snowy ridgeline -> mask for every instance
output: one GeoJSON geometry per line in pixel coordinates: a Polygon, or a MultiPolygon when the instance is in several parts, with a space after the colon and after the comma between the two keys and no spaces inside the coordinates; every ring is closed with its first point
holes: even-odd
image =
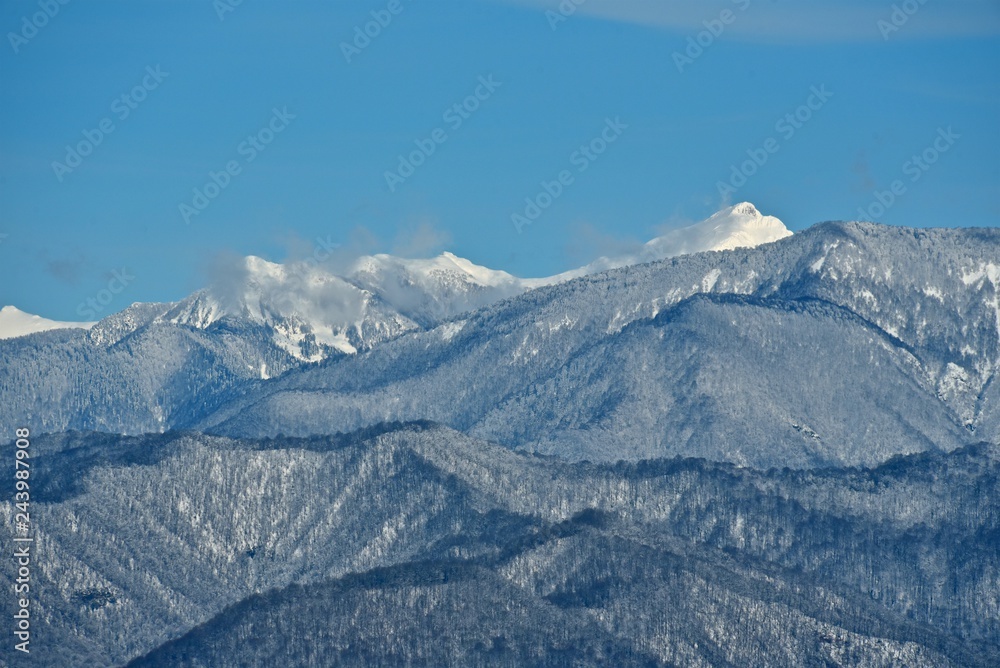
{"type": "MultiPolygon", "coordinates": [[[[1000,666],[1000,384],[993,382],[1000,359],[1000,233],[993,230],[911,230],[860,223],[825,223],[791,237],[780,223],[742,205],[691,229],[559,277],[527,282],[448,255],[416,262],[375,255],[336,275],[248,259],[231,282],[174,304],[137,304],[86,329],[3,310],[0,323],[37,332],[0,341],[0,430],[27,425],[40,437],[32,445],[32,522],[38,534],[33,564],[33,665],[399,665],[731,665],[1000,666]]],[[[0,480],[1,533],[12,531],[13,480],[0,480]]],[[[13,580],[15,563],[0,559],[0,581],[13,580]]]]}
{"type": "Polygon", "coordinates": [[[758,249],[700,254],[616,270],[537,290],[457,319],[429,332],[411,334],[383,344],[363,355],[296,370],[251,388],[246,395],[191,423],[199,429],[236,436],[323,434],[391,420],[431,419],[508,446],[596,462],[684,454],[762,467],[873,464],[896,454],[931,449],[949,450],[969,442],[1000,439],[1000,385],[991,382],[998,364],[1000,233],[984,230],[907,230],[867,224],[827,224],[758,249]]]}
{"type": "MultiPolygon", "coordinates": [[[[623,255],[603,257],[583,267],[545,278],[525,279],[481,266],[448,252],[431,259],[408,259],[384,254],[356,257],[329,240],[319,239],[312,256],[277,264],[254,256],[243,258],[219,257],[212,268],[212,285],[175,304],[138,304],[101,322],[90,339],[98,345],[110,345],[144,326],[166,323],[204,329],[226,319],[268,328],[273,342],[300,361],[314,362],[339,353],[353,354],[406,331],[430,327],[459,314],[535,288],[614,268],[704,251],[753,247],[792,235],[777,218],[762,215],[751,203],[744,203],[726,208],[699,224],[671,231],[623,255]]],[[[11,305],[0,308],[0,340],[56,329],[91,329],[96,323],[57,322],[23,312],[11,305]]]]}
{"type": "MultiPolygon", "coordinates": [[[[390,420],[431,419],[507,446],[597,462],[683,453],[756,466],[874,464],[892,455],[1000,439],[1000,384],[992,383],[1000,356],[1000,234],[993,230],[912,230],[861,223],[830,223],[758,248],[688,255],[549,284],[472,312],[455,314],[457,301],[441,311],[423,307],[405,316],[392,307],[348,341],[357,355],[330,348],[313,330],[287,319],[269,320],[267,308],[245,317],[222,315],[201,295],[175,305],[138,305],[85,331],[61,330],[0,342],[0,428],[29,423],[36,432],[91,429],[138,434],[190,427],[237,436],[329,434],[390,420]]],[[[471,285],[502,285],[506,279],[469,270],[471,285]]],[[[263,266],[258,275],[280,270],[263,266]]],[[[437,287],[428,294],[450,294],[437,287]]]]}
{"type": "MultiPolygon", "coordinates": [[[[876,469],[763,473],[695,459],[599,465],[521,455],[429,423],[386,426],[347,436],[246,442],[183,433],[133,438],[81,433],[41,439],[34,444],[38,487],[32,513],[39,532],[34,577],[33,666],[115,666],[152,652],[135,665],[267,666],[272,665],[825,665],[996,666],[1000,660],[997,533],[1000,528],[1000,453],[995,446],[970,446],[949,454],[931,453],[898,458],[876,469]]],[[[0,579],[13,578],[10,559],[0,561],[0,579]]]]}

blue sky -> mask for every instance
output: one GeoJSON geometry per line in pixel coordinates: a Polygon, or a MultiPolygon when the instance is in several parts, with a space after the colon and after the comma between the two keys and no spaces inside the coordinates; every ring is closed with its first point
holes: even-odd
{"type": "Polygon", "coordinates": [[[4,41],[0,48],[0,260],[4,268],[0,302],[55,319],[80,319],[78,307],[113,282],[116,291],[103,316],[136,301],[174,301],[201,287],[218,253],[256,254],[276,261],[310,253],[317,239],[356,251],[427,255],[446,248],[482,264],[524,276],[549,275],[705,217],[729,201],[750,200],[795,230],[823,220],[861,218],[860,208],[887,224],[915,226],[995,226],[1000,224],[1000,4],[994,0],[936,0],[893,2],[584,0],[569,17],[558,13],[559,1],[421,0],[283,3],[247,0],[222,12],[233,0],[68,0],[10,0],[0,10],[4,41]],[[511,217],[526,212],[526,197],[549,206],[519,232],[511,217]],[[346,51],[375,11],[388,24],[346,51]],[[896,182],[903,188],[884,212],[870,206],[896,182]],[[561,172],[570,176],[549,205],[542,183],[558,181],[561,172]],[[223,187],[198,201],[213,173],[223,187]],[[398,161],[420,150],[412,176],[398,161]],[[935,162],[915,169],[912,157],[927,151],[935,162]],[[735,192],[719,192],[726,181],[741,183],[735,192]],[[79,143],[87,156],[66,156],[79,143]],[[755,154],[761,164],[741,166],[755,154]]]}

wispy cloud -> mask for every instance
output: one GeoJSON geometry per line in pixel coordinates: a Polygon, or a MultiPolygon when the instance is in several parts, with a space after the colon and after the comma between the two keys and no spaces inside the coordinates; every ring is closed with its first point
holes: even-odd
{"type": "Polygon", "coordinates": [[[84,276],[87,263],[85,258],[79,254],[72,256],[52,258],[45,252],[40,253],[40,259],[47,274],[61,282],[68,285],[77,285],[84,276]]]}
{"type": "MultiPolygon", "coordinates": [[[[792,3],[773,0],[739,0],[740,5],[750,4],[726,30],[728,38],[754,42],[884,41],[879,21],[892,21],[893,7],[911,3],[873,0],[796,0],[792,3]]],[[[576,15],[630,23],[686,33],[703,30],[705,21],[718,17],[721,11],[735,8],[734,0],[586,0],[577,7],[576,15]]],[[[938,0],[921,4],[916,0],[912,4],[919,7],[898,30],[891,33],[892,40],[1000,35],[1000,4],[995,0],[938,0]]],[[[558,12],[560,0],[490,0],[558,12]]]]}
{"type": "Polygon", "coordinates": [[[854,165],[853,163],[851,170],[858,179],[852,188],[854,192],[865,193],[869,193],[876,188],[876,182],[872,174],[870,164],[866,153],[863,149],[858,152],[854,165]]]}
{"type": "Polygon", "coordinates": [[[392,253],[399,256],[409,258],[416,258],[430,256],[446,248],[453,241],[450,233],[438,227],[432,219],[424,218],[414,225],[410,225],[400,230],[393,244],[392,253]]]}

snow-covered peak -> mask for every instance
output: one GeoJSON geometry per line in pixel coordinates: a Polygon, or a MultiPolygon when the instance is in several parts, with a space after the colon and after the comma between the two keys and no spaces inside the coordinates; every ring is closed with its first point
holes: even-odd
{"type": "Polygon", "coordinates": [[[754,205],[747,201],[719,211],[708,219],[692,226],[675,231],[650,242],[647,246],[677,244],[677,248],[670,250],[681,250],[674,255],[703,250],[730,250],[738,248],[754,247],[793,235],[778,218],[761,214],[754,205]],[[695,250],[686,249],[698,246],[704,246],[695,250]]]}
{"type": "Polygon", "coordinates": [[[284,280],[286,276],[285,266],[269,261],[259,257],[251,255],[246,257],[244,262],[248,278],[264,281],[271,280],[284,280]]]}
{"type": "Polygon", "coordinates": [[[523,281],[505,272],[493,270],[447,252],[430,259],[408,259],[385,254],[358,257],[347,265],[309,260],[278,264],[252,255],[221,267],[212,285],[175,305],[158,320],[204,329],[228,316],[271,328],[276,343],[299,360],[315,361],[325,356],[324,346],[350,354],[411,329],[433,326],[456,315],[520,293],[529,288],[523,281]]]}
{"type": "Polygon", "coordinates": [[[723,209],[707,219],[691,226],[671,231],[646,243],[643,254],[654,259],[659,259],[697,252],[731,250],[738,248],[748,248],[775,241],[793,235],[777,217],[762,215],[752,203],[743,202],[723,209]]]}
{"type": "Polygon", "coordinates": [[[407,259],[383,254],[357,259],[345,279],[370,293],[409,319],[423,326],[431,326],[465,311],[472,310],[529,289],[527,282],[504,272],[477,265],[450,252],[446,252],[433,258],[425,259],[407,259]]]}
{"type": "Polygon", "coordinates": [[[62,322],[50,320],[37,315],[29,314],[20,310],[13,306],[5,306],[0,311],[0,339],[8,339],[51,330],[72,328],[89,329],[97,323],[91,322],[62,322]]]}
{"type": "MultiPolygon", "coordinates": [[[[533,289],[613,268],[659,260],[688,253],[749,247],[783,238],[791,234],[777,218],[762,215],[751,203],[743,203],[724,209],[701,223],[668,233],[649,242],[631,254],[601,259],[578,269],[551,277],[524,279],[479,265],[449,252],[427,259],[404,258],[386,254],[366,255],[345,263],[342,259],[320,262],[313,258],[279,264],[253,255],[219,263],[211,285],[176,303],[161,305],[149,312],[134,310],[129,318],[107,319],[95,331],[95,341],[112,342],[143,324],[163,323],[205,329],[228,317],[269,329],[275,343],[298,359],[314,362],[326,356],[330,349],[352,354],[409,330],[433,327],[458,315],[533,289]]],[[[4,309],[2,323],[6,337],[60,327],[89,327],[94,323],[58,323],[4,309]]]]}
{"type": "Polygon", "coordinates": [[[520,280],[509,273],[484,267],[448,252],[444,252],[436,257],[427,259],[407,259],[385,254],[362,257],[356,260],[348,276],[355,279],[377,275],[390,276],[398,279],[422,282],[436,277],[440,279],[445,276],[450,277],[452,283],[458,282],[483,287],[494,287],[515,284],[520,280]]]}
{"type": "Polygon", "coordinates": [[[510,274],[501,270],[495,270],[475,264],[468,260],[457,256],[449,252],[445,252],[438,258],[442,261],[447,261],[452,266],[463,272],[478,284],[484,286],[492,286],[506,284],[519,280],[510,274]]]}
{"type": "Polygon", "coordinates": [[[363,340],[391,338],[415,325],[372,303],[372,294],[315,262],[274,263],[256,256],[247,256],[221,269],[212,285],[181,301],[161,317],[161,321],[204,329],[227,317],[270,328],[275,343],[297,359],[316,362],[326,356],[323,346],[346,353],[354,353],[363,340]]]}
{"type": "MultiPolygon", "coordinates": [[[[762,216],[754,205],[749,202],[743,202],[729,207],[730,215],[745,215],[757,218],[762,216]]],[[[719,212],[725,211],[725,210],[725,209],[719,212]]]]}
{"type": "Polygon", "coordinates": [[[655,261],[683,255],[707,251],[720,251],[754,247],[793,235],[777,217],[762,215],[752,203],[743,202],[733,206],[727,207],[705,220],[690,226],[670,231],[648,242],[635,252],[625,255],[613,257],[603,257],[581,268],[542,281],[556,282],[614,268],[655,261]]]}

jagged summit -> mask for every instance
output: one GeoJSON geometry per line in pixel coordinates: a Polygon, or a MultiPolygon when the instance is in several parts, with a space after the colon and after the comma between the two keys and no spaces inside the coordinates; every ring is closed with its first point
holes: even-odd
{"type": "Polygon", "coordinates": [[[731,213],[739,215],[746,215],[756,217],[760,217],[760,214],[756,207],[750,202],[743,202],[732,207],[731,208],[731,213]]]}
{"type": "MultiPolygon", "coordinates": [[[[0,396],[0,423],[14,426],[25,414],[37,416],[39,430],[98,429],[132,433],[190,427],[253,437],[323,433],[396,420],[432,419],[515,448],[592,460],[696,453],[749,465],[803,466],[870,463],[924,446],[951,449],[971,438],[992,441],[1000,428],[996,374],[1000,233],[980,230],[929,230],[835,222],[757,248],[698,253],[554,284],[503,300],[502,289],[473,279],[447,256],[410,263],[389,257],[368,259],[363,272],[313,263],[300,273],[261,260],[251,278],[241,257],[216,285],[178,304],[136,304],[84,331],[28,338],[3,346],[9,369],[30,368],[30,381],[12,380],[5,387],[33,386],[38,392],[0,396]],[[340,294],[365,298],[360,318],[336,311],[340,294]],[[496,303],[444,319],[439,316],[491,299],[496,303]]],[[[775,224],[741,206],[698,226],[714,244],[732,240],[731,232],[783,231],[775,224]]]]}
{"type": "MultiPolygon", "coordinates": [[[[95,342],[109,344],[149,323],[165,323],[206,329],[226,318],[235,319],[270,329],[273,342],[301,361],[316,361],[337,353],[352,354],[411,330],[431,327],[456,316],[529,290],[614,268],[655,261],[685,254],[756,246],[792,235],[777,217],[763,216],[753,204],[746,202],[724,209],[704,221],[651,240],[632,254],[601,258],[585,266],[553,276],[527,279],[479,265],[447,251],[433,258],[404,258],[386,254],[366,255],[345,263],[321,263],[311,260],[277,263],[252,255],[219,269],[212,285],[176,303],[144,310],[140,317],[135,308],[109,317],[107,325],[96,328],[91,337],[95,342]]],[[[61,323],[6,311],[0,322],[0,338],[65,327],[92,327],[94,323],[61,323]]]]}

